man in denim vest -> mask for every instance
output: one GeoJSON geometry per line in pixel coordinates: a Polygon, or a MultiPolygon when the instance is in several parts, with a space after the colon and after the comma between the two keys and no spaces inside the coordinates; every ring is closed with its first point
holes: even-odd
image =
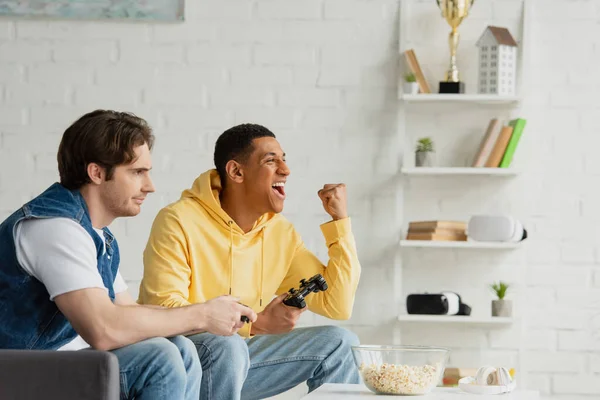
{"type": "Polygon", "coordinates": [[[208,332],[219,335],[234,335],[242,326],[241,315],[256,321],[256,314],[250,309],[239,304],[237,298],[223,295],[205,303],[175,309],[138,305],[127,292],[127,287],[119,272],[119,247],[108,227],[115,218],[137,215],[146,196],[155,190],[149,174],[151,167],[150,152],[154,139],[151,129],[144,120],[127,113],[98,110],[81,117],[64,132],[58,152],[60,181],[20,208],[0,225],[0,349],[75,349],[87,347],[114,352],[118,359],[121,372],[121,390],[123,398],[182,399],[198,399],[202,372],[195,345],[181,334],[208,332]]]}

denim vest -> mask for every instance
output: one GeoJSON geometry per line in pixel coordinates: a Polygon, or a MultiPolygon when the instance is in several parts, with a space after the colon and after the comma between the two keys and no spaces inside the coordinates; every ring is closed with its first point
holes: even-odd
{"type": "MultiPolygon", "coordinates": [[[[57,349],[74,339],[77,335],[70,323],[51,300],[44,284],[26,273],[17,260],[14,234],[16,225],[23,220],[35,218],[69,218],[80,224],[92,238],[95,244],[97,255],[97,267],[110,298],[114,300],[113,282],[117,272],[120,258],[117,242],[112,234],[107,228],[103,228],[106,245],[106,253],[104,249],[103,241],[93,228],[85,201],[79,191],[71,191],[56,182],[40,195],[29,202],[6,219],[0,226],[0,349],[38,349],[42,350],[57,349]]],[[[55,239],[69,241],[68,237],[55,239]]]]}

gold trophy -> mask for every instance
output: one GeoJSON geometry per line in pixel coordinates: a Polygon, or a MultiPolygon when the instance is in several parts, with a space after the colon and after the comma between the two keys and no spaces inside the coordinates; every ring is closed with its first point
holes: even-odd
{"type": "Polygon", "coordinates": [[[459,41],[459,34],[457,28],[468,15],[469,11],[475,0],[436,0],[442,15],[446,20],[452,29],[449,35],[450,57],[450,66],[448,71],[446,72],[445,81],[439,83],[439,93],[464,93],[464,82],[460,81],[458,69],[456,63],[456,53],[459,41]]]}

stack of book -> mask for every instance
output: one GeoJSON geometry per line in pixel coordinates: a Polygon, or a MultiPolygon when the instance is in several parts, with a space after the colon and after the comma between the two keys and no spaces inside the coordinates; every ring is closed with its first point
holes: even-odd
{"type": "Polygon", "coordinates": [[[466,233],[467,223],[460,221],[454,221],[434,220],[432,221],[418,221],[410,222],[407,235],[407,240],[430,240],[453,241],[466,241],[467,237],[466,233]]]}
{"type": "Polygon", "coordinates": [[[472,167],[507,168],[511,165],[516,149],[523,132],[526,122],[524,118],[517,118],[510,121],[504,126],[497,118],[493,118],[490,122],[480,144],[479,149],[473,161],[472,167]]]}

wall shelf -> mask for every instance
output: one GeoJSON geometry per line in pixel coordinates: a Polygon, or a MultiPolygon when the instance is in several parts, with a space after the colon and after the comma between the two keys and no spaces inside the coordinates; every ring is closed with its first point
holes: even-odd
{"type": "Polygon", "coordinates": [[[446,315],[426,315],[404,314],[398,315],[398,321],[402,323],[415,323],[438,324],[444,324],[475,325],[497,327],[508,326],[513,324],[514,320],[513,318],[503,317],[494,317],[458,316],[454,315],[450,316],[446,315]]]}
{"type": "Polygon", "coordinates": [[[446,248],[469,249],[490,249],[494,250],[511,249],[515,249],[519,247],[520,243],[490,242],[464,241],[439,241],[427,240],[423,241],[419,240],[400,240],[400,247],[421,248],[446,248]]]}
{"type": "Polygon", "coordinates": [[[400,99],[405,102],[468,102],[480,104],[504,104],[502,105],[517,103],[520,101],[520,96],[514,96],[493,95],[479,94],[418,94],[414,95],[408,94],[401,94],[400,99]]]}
{"type": "MultiPolygon", "coordinates": [[[[504,213],[504,200],[492,196],[506,196],[505,186],[526,172],[516,164],[508,168],[476,168],[469,166],[484,136],[485,122],[495,117],[504,124],[517,117],[526,117],[532,37],[531,27],[533,0],[522,0],[511,4],[511,11],[499,16],[482,9],[476,18],[468,18],[459,30],[465,35],[459,48],[462,59],[461,65],[468,94],[412,94],[404,92],[401,75],[395,96],[397,100],[397,125],[394,145],[399,149],[402,164],[397,178],[393,226],[403,233],[394,253],[393,288],[393,335],[393,343],[431,344],[428,336],[420,334],[435,330],[457,336],[461,331],[480,330],[475,335],[486,334],[485,330],[510,330],[516,341],[508,347],[516,352],[516,358],[507,356],[505,361],[521,371],[527,371],[524,363],[526,320],[516,318],[491,317],[491,305],[483,290],[491,279],[490,268],[477,268],[478,263],[503,267],[492,272],[494,277],[519,284],[525,281],[526,274],[519,264],[511,262],[514,254],[519,261],[524,243],[461,241],[435,241],[405,240],[407,226],[411,221],[435,219],[468,220],[469,216],[485,213],[492,202],[497,213],[504,213]],[[478,59],[474,45],[480,34],[491,23],[508,28],[518,42],[517,86],[514,95],[477,94],[478,59]],[[460,289],[468,304],[476,305],[474,316],[406,315],[406,294],[441,288],[447,290],[460,289]],[[431,137],[441,154],[436,167],[415,167],[415,144],[421,137],[431,137]],[[482,196],[479,202],[473,195],[482,196]],[[468,288],[464,284],[464,279],[468,279],[468,288]],[[446,203],[445,196],[452,197],[446,203]]],[[[449,29],[440,18],[436,5],[418,0],[400,0],[399,37],[398,48],[400,56],[408,49],[414,50],[432,92],[437,92],[438,84],[448,65],[449,49],[444,45],[449,29]],[[436,23],[435,42],[422,40],[421,30],[424,23],[436,23]]],[[[477,348],[465,350],[465,359],[475,363],[486,355],[481,353],[493,348],[488,341],[477,348]]],[[[521,384],[527,384],[527,375],[519,376],[521,384]]],[[[519,305],[527,302],[520,291],[519,305]]],[[[452,339],[447,342],[456,347],[462,347],[452,339]]]]}
{"type": "Polygon", "coordinates": [[[401,174],[412,176],[447,176],[451,175],[472,176],[470,175],[483,176],[511,177],[518,175],[518,171],[512,168],[482,168],[460,167],[405,167],[401,169],[401,174]]]}

